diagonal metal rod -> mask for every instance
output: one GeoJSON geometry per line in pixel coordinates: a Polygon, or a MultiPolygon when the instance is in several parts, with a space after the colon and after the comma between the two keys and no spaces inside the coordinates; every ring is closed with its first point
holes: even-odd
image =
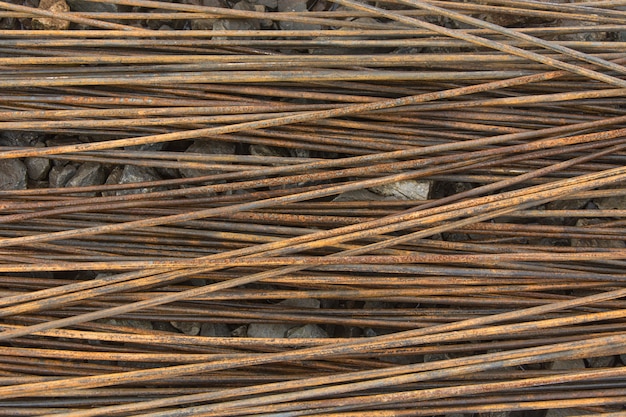
{"type": "MultiPolygon", "coordinates": [[[[475,44],[498,50],[513,55],[522,57],[576,74],[612,85],[626,88],[626,81],[618,78],[581,67],[502,43],[466,33],[460,30],[455,30],[446,28],[416,19],[400,15],[394,12],[367,5],[351,0],[333,0],[333,2],[362,11],[367,11],[375,15],[391,19],[414,26],[430,30],[436,33],[463,40],[475,44]]],[[[406,0],[406,4],[417,6],[443,14],[451,13],[456,19],[467,18],[461,15],[456,14],[437,7],[428,5],[411,0],[406,0]]],[[[507,30],[498,26],[477,20],[475,23],[472,19],[472,24],[489,25],[489,29],[499,28],[506,31],[508,36],[522,36],[530,38],[525,40],[532,41],[537,38],[507,30]]],[[[625,71],[624,67],[618,65],[620,72],[625,71]]],[[[614,64],[606,62],[611,68],[614,64]]],[[[588,55],[575,52],[584,56],[588,55]]],[[[590,57],[591,60],[597,60],[590,57]]]]}

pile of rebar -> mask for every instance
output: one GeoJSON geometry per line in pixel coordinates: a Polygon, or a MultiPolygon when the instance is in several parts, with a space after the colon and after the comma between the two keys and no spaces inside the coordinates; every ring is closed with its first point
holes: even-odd
{"type": "Polygon", "coordinates": [[[184,0],[177,2],[142,0],[0,0],[0,416],[334,416],[420,416],[541,417],[626,414],[626,66],[626,0],[579,1],[493,0],[316,0],[184,0]]]}

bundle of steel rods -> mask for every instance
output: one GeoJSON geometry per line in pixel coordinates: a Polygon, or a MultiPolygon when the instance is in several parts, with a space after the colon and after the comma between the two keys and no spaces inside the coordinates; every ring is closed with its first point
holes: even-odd
{"type": "Polygon", "coordinates": [[[0,416],[334,416],[542,417],[626,414],[626,34],[626,0],[442,0],[179,0],[0,0],[0,416]]]}

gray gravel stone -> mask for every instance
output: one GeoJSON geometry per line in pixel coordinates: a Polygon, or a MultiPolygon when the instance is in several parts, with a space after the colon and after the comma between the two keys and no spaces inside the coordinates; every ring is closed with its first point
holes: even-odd
{"type": "Polygon", "coordinates": [[[124,147],[125,150],[136,151],[143,151],[154,152],[163,150],[165,146],[165,143],[159,142],[157,143],[151,143],[139,145],[130,146],[124,147]]]}
{"type": "Polygon", "coordinates": [[[116,326],[129,327],[139,329],[149,330],[153,330],[152,322],[145,320],[121,319],[105,319],[101,322],[112,325],[116,326]]]}
{"type": "Polygon", "coordinates": [[[289,338],[328,338],[329,336],[326,331],[314,324],[307,324],[302,326],[292,328],[286,331],[286,336],[289,338]]]}
{"type": "Polygon", "coordinates": [[[404,200],[426,200],[429,196],[431,185],[431,181],[421,181],[409,180],[407,181],[402,181],[370,188],[371,191],[382,196],[392,197],[393,199],[404,200]]]}
{"type": "Polygon", "coordinates": [[[52,167],[49,173],[49,184],[51,188],[59,188],[64,187],[67,183],[75,174],[77,170],[76,166],[70,164],[68,165],[57,165],[52,167]]]}
{"type": "MultiPolygon", "coordinates": [[[[308,12],[307,4],[307,0],[277,0],[277,8],[279,12],[308,12]]],[[[320,30],[322,26],[315,24],[309,24],[297,22],[285,21],[280,21],[279,24],[280,28],[284,30],[320,30]]]]}
{"type": "Polygon", "coordinates": [[[209,337],[227,337],[231,335],[231,333],[227,325],[223,323],[203,323],[200,330],[199,335],[209,337]]]}
{"type": "MultiPolygon", "coordinates": [[[[596,42],[606,41],[607,37],[607,31],[597,31],[593,30],[587,31],[582,30],[572,33],[565,33],[557,35],[555,39],[562,41],[596,42]]],[[[569,26],[588,26],[591,28],[599,23],[588,21],[563,19],[557,24],[562,27],[569,26]]]]}
{"type": "Polygon", "coordinates": [[[513,415],[512,412],[508,411],[493,411],[495,412],[479,413],[478,416],[481,417],[507,417],[513,415]]]}
{"type": "Polygon", "coordinates": [[[26,158],[25,163],[27,169],[28,177],[33,180],[38,181],[43,180],[49,172],[50,168],[50,160],[45,158],[26,158]]]}
{"type": "MultiPolygon", "coordinates": [[[[529,25],[531,18],[523,15],[498,13],[490,13],[480,14],[479,18],[486,21],[490,23],[494,23],[501,26],[510,27],[523,27],[529,25]]],[[[443,18],[436,17],[432,23],[444,24],[443,18]]],[[[429,21],[433,19],[426,19],[429,21]]]]}
{"type": "Polygon", "coordinates": [[[601,357],[586,358],[588,368],[602,368],[613,367],[616,362],[616,356],[603,356],[601,357]]]}
{"type": "MultiPolygon", "coordinates": [[[[382,51],[391,52],[391,49],[383,49],[375,47],[369,48],[362,46],[356,47],[351,47],[331,46],[313,48],[309,49],[311,54],[331,54],[335,55],[354,54],[375,54],[382,51]]],[[[365,24],[375,24],[379,23],[376,19],[367,17],[360,17],[350,21],[365,24]]],[[[363,37],[355,36],[344,36],[342,40],[351,40],[356,41],[358,46],[358,40],[363,39],[363,37]]],[[[352,26],[344,26],[338,28],[339,30],[354,31],[359,29],[352,26]]],[[[333,36],[323,36],[317,38],[318,41],[333,41],[333,36]]]]}
{"type": "MultiPolygon", "coordinates": [[[[194,30],[209,30],[213,29],[213,25],[217,19],[210,18],[208,19],[196,19],[191,21],[191,28],[194,30]]],[[[219,0],[193,0],[189,3],[210,7],[224,7],[219,0]]]]}
{"type": "Polygon", "coordinates": [[[304,158],[310,158],[310,151],[306,149],[296,149],[290,148],[288,150],[291,157],[304,158]]]}
{"type": "Polygon", "coordinates": [[[284,306],[304,308],[311,309],[319,309],[321,305],[320,301],[316,299],[300,299],[297,298],[293,299],[289,299],[279,302],[278,305],[284,306]]]}
{"type": "MultiPolygon", "coordinates": [[[[123,167],[118,165],[113,168],[109,174],[105,182],[105,185],[108,185],[119,184],[120,181],[122,176],[123,171],[123,167]]],[[[105,196],[109,196],[116,195],[116,191],[107,191],[102,193],[105,196]]]]}
{"type": "Polygon", "coordinates": [[[578,409],[551,409],[553,410],[548,410],[545,415],[545,417],[562,417],[579,416],[585,413],[581,413],[578,409]]]}
{"type": "MultiPolygon", "coordinates": [[[[46,17],[40,17],[32,19],[32,24],[34,29],[57,30],[65,30],[69,28],[70,24],[69,20],[46,17]]],[[[40,0],[38,8],[47,11],[55,13],[65,13],[70,11],[68,4],[63,0],[40,0]]]]}
{"type": "Polygon", "coordinates": [[[249,150],[250,148],[250,154],[258,156],[286,157],[289,156],[289,152],[286,149],[277,147],[260,144],[251,144],[249,150]]]}
{"type": "Polygon", "coordinates": [[[120,7],[116,4],[110,3],[95,3],[87,1],[81,0],[67,0],[68,5],[70,6],[70,10],[76,12],[106,12],[117,13],[120,11],[120,7]]]}
{"type": "Polygon", "coordinates": [[[185,334],[188,335],[194,336],[199,334],[201,329],[201,324],[196,322],[180,321],[171,321],[170,324],[185,334]]]}
{"type": "Polygon", "coordinates": [[[412,364],[419,363],[423,362],[423,356],[410,355],[412,356],[383,356],[379,359],[384,362],[392,363],[400,365],[407,365],[412,364]]]}
{"type": "Polygon", "coordinates": [[[152,325],[154,329],[155,330],[168,332],[172,333],[176,333],[179,331],[173,326],[172,326],[170,322],[164,321],[152,321],[152,325]]]}
{"type": "Polygon", "coordinates": [[[247,337],[247,330],[248,326],[246,325],[242,325],[233,330],[230,335],[233,337],[247,337]]]}
{"type": "MultiPolygon", "coordinates": [[[[46,158],[26,158],[24,162],[26,166],[27,170],[28,176],[31,180],[38,181],[43,180],[46,176],[50,170],[51,164],[50,159],[46,158]]],[[[37,143],[34,147],[45,147],[44,143],[37,143]]]]}
{"type": "Polygon", "coordinates": [[[294,326],[293,324],[275,323],[252,323],[248,325],[247,332],[247,337],[258,338],[284,338],[288,330],[294,326]]]}
{"type": "Polygon", "coordinates": [[[194,30],[212,30],[216,19],[196,19],[191,22],[191,29],[194,30]]]}
{"type": "Polygon", "coordinates": [[[366,337],[375,337],[379,334],[373,329],[368,327],[364,329],[363,334],[366,337]]]}
{"type": "Polygon", "coordinates": [[[278,5],[278,0],[250,0],[250,3],[257,5],[262,5],[270,9],[277,9],[278,5]]]}
{"type": "MultiPolygon", "coordinates": [[[[160,176],[153,169],[145,167],[140,167],[132,165],[125,165],[122,171],[118,183],[121,184],[128,184],[142,182],[156,181],[161,180],[160,176]]],[[[150,187],[146,188],[134,189],[116,191],[115,195],[123,195],[143,193],[154,191],[155,187],[150,187]]]]}
{"type": "Polygon", "coordinates": [[[586,367],[584,361],[581,359],[574,359],[570,360],[561,360],[552,362],[548,367],[553,370],[562,370],[583,369],[586,367]]]}
{"type": "Polygon", "coordinates": [[[433,362],[445,360],[451,359],[450,358],[447,354],[443,353],[428,353],[424,355],[424,362],[433,362]]]}
{"type": "MultiPolygon", "coordinates": [[[[626,248],[626,244],[623,240],[601,239],[583,239],[571,238],[571,246],[578,247],[587,247],[610,248],[626,248]]],[[[576,226],[581,227],[588,226],[604,222],[601,220],[584,218],[580,219],[576,222],[576,226]]]]}
{"type": "Polygon", "coordinates": [[[617,195],[619,196],[600,198],[594,200],[599,209],[603,210],[618,209],[622,209],[626,208],[626,196],[617,195]]]}
{"type": "MultiPolygon", "coordinates": [[[[213,30],[256,30],[260,29],[260,23],[258,20],[250,19],[219,19],[213,23],[213,30]]],[[[234,10],[256,11],[255,6],[247,1],[243,0],[236,3],[233,7],[234,10]]]]}
{"type": "Polygon", "coordinates": [[[361,190],[349,191],[338,195],[332,201],[380,201],[388,199],[380,195],[367,190],[361,190]]]}
{"type": "MultiPolygon", "coordinates": [[[[97,163],[83,163],[78,169],[72,178],[66,183],[66,187],[84,187],[104,184],[106,177],[106,173],[102,165],[97,163]]],[[[97,193],[83,193],[80,195],[93,196],[97,193]]]]}
{"type": "Polygon", "coordinates": [[[376,300],[372,301],[371,300],[369,301],[365,301],[364,305],[363,303],[363,310],[382,309],[391,308],[390,303],[385,302],[376,300]]]}
{"type": "Polygon", "coordinates": [[[27,189],[27,169],[24,163],[17,159],[7,159],[3,160],[0,160],[0,190],[12,190],[27,189]]]}
{"type": "Polygon", "coordinates": [[[25,147],[29,147],[33,146],[40,141],[40,137],[37,133],[33,132],[9,131],[3,131],[0,135],[0,146],[25,147]]]}
{"type": "MultiPolygon", "coordinates": [[[[233,143],[214,141],[202,140],[196,140],[185,152],[189,153],[210,154],[235,154],[236,145],[233,143]]],[[[211,170],[204,170],[183,168],[179,170],[183,177],[193,177],[209,175],[216,172],[211,170]]]]}
{"type": "MultiPolygon", "coordinates": [[[[247,332],[247,337],[274,338],[280,338],[287,337],[289,330],[304,325],[297,323],[293,323],[252,323],[248,325],[247,332]]],[[[319,300],[315,299],[287,299],[276,304],[277,306],[294,307],[304,309],[319,309],[321,304],[319,300]]],[[[303,331],[306,332],[311,331],[311,328],[303,331]]],[[[327,335],[323,337],[329,337],[327,335]]]]}
{"type": "Polygon", "coordinates": [[[565,200],[558,200],[550,202],[546,204],[546,208],[550,210],[575,210],[584,208],[589,201],[588,199],[569,199],[565,200]]]}

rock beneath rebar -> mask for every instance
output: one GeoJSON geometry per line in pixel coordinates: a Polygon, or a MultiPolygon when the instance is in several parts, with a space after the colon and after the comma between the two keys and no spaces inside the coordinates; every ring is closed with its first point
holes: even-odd
{"type": "Polygon", "coordinates": [[[317,325],[313,324],[307,324],[305,325],[289,329],[286,333],[287,338],[326,338],[330,336],[325,331],[317,325]]]}
{"type": "Polygon", "coordinates": [[[587,367],[592,368],[602,368],[613,367],[616,362],[616,356],[602,356],[600,357],[586,358],[587,367]]]}
{"type": "MultiPolygon", "coordinates": [[[[247,337],[257,337],[280,338],[287,337],[290,329],[302,326],[300,323],[252,323],[248,325],[247,332],[247,337]]],[[[287,299],[276,304],[276,306],[291,307],[295,307],[303,309],[319,309],[321,304],[319,300],[315,299],[287,299]]]]}
{"type": "Polygon", "coordinates": [[[588,199],[568,199],[564,200],[558,200],[550,202],[545,205],[548,210],[576,210],[584,208],[589,201],[588,199]]]}
{"type": "Polygon", "coordinates": [[[271,146],[260,144],[252,144],[249,148],[251,155],[262,156],[281,157],[285,157],[289,156],[289,152],[283,148],[271,146]]]}
{"type": "MultiPolygon", "coordinates": [[[[38,181],[45,179],[46,176],[50,170],[51,166],[50,159],[46,158],[25,158],[24,162],[26,166],[27,170],[28,176],[31,180],[38,181]]],[[[38,143],[33,147],[43,147],[46,146],[42,143],[38,143]]]]}
{"type": "Polygon", "coordinates": [[[27,169],[24,163],[17,159],[7,159],[3,160],[0,160],[0,190],[18,190],[27,188],[27,169]]]}
{"type": "Polygon", "coordinates": [[[277,9],[278,5],[278,0],[251,0],[250,2],[256,5],[262,5],[270,9],[277,9]]]}
{"type": "MultiPolygon", "coordinates": [[[[15,147],[22,147],[37,148],[46,146],[42,139],[41,135],[34,132],[10,131],[3,131],[0,135],[0,146],[15,147]]],[[[34,181],[39,181],[44,179],[48,173],[51,164],[49,158],[25,158],[23,162],[26,165],[28,178],[34,181]]]]}
{"type": "Polygon", "coordinates": [[[53,166],[50,170],[49,175],[49,184],[50,188],[58,188],[65,187],[67,183],[75,174],[77,170],[76,166],[69,164],[64,166],[60,165],[53,166]]]}
{"type": "MultiPolygon", "coordinates": [[[[590,239],[585,239],[571,238],[571,246],[578,247],[587,247],[610,248],[626,248],[626,243],[623,236],[618,236],[618,239],[610,239],[604,238],[598,239],[594,238],[590,239]]],[[[588,219],[584,218],[580,219],[576,222],[576,227],[584,227],[602,223],[604,221],[597,219],[588,219]]]]}
{"type": "Polygon", "coordinates": [[[247,337],[248,326],[247,325],[243,325],[234,329],[230,334],[230,336],[235,337],[247,337]]]}
{"type": "Polygon", "coordinates": [[[369,327],[363,329],[363,336],[366,337],[374,337],[378,336],[378,333],[373,329],[369,327]]]}
{"type": "MultiPolygon", "coordinates": [[[[258,20],[250,19],[219,19],[213,23],[213,30],[256,30],[260,29],[260,23],[258,20]]],[[[236,3],[232,8],[235,10],[256,11],[255,6],[247,1],[243,0],[236,3]]]]}
{"type": "MultiPolygon", "coordinates": [[[[58,30],[64,30],[68,29],[70,25],[70,21],[58,18],[44,17],[41,17],[32,19],[33,29],[58,30]]],[[[70,11],[70,7],[65,0],[40,0],[39,7],[37,8],[55,13],[65,13],[70,11]]]]}
{"type": "MultiPolygon", "coordinates": [[[[106,178],[106,173],[104,168],[101,164],[95,163],[83,163],[78,169],[72,178],[66,183],[65,187],[88,187],[103,184],[106,178]]],[[[82,193],[83,196],[95,196],[96,192],[90,192],[88,193],[82,193]]]]}
{"type": "Polygon", "coordinates": [[[290,148],[288,150],[291,157],[300,158],[309,158],[311,157],[311,153],[309,150],[305,149],[299,149],[290,148]]]}
{"type": "MultiPolygon", "coordinates": [[[[120,177],[117,183],[120,184],[128,184],[145,182],[158,181],[161,179],[154,169],[147,167],[140,167],[132,165],[125,165],[121,172],[120,177]]],[[[143,188],[139,188],[124,190],[120,190],[115,192],[116,195],[125,195],[151,192],[155,191],[155,187],[147,187],[143,188]]]]}
{"type": "Polygon", "coordinates": [[[376,194],[367,190],[357,190],[353,191],[350,191],[340,194],[332,200],[337,202],[346,201],[380,201],[389,199],[377,194],[376,194]]]}
{"type": "Polygon", "coordinates": [[[509,411],[496,411],[492,412],[480,413],[479,412],[478,417],[508,417],[512,415],[513,414],[509,411]]]}
{"type": "Polygon", "coordinates": [[[554,370],[564,370],[583,369],[586,367],[584,361],[581,359],[572,359],[570,360],[563,360],[555,361],[549,364],[548,368],[554,370]]]}
{"type": "Polygon", "coordinates": [[[474,184],[466,182],[450,181],[433,181],[430,192],[429,198],[437,199],[466,192],[474,188],[474,184]]]}
{"type": "MultiPolygon", "coordinates": [[[[558,210],[579,210],[584,208],[591,202],[587,199],[566,199],[562,200],[555,200],[544,205],[545,209],[553,211],[558,210]]],[[[552,225],[556,225],[561,226],[565,225],[572,226],[575,220],[567,216],[559,215],[553,212],[553,215],[542,219],[542,223],[552,225]]]]}
{"type": "MultiPolygon", "coordinates": [[[[209,30],[213,29],[213,24],[218,20],[214,18],[207,18],[205,19],[195,19],[191,21],[191,28],[194,30],[209,30]]],[[[183,2],[186,3],[208,7],[224,7],[219,0],[189,0],[183,2]]]]}
{"type": "Polygon", "coordinates": [[[295,307],[307,309],[319,309],[321,305],[321,301],[317,299],[307,298],[296,298],[292,299],[288,299],[280,302],[276,305],[284,306],[295,307]]]}
{"type": "MultiPolygon", "coordinates": [[[[121,166],[115,166],[111,171],[107,177],[106,182],[105,180],[105,185],[110,185],[119,184],[119,183],[121,179],[124,168],[121,166]]],[[[116,195],[116,191],[106,191],[102,193],[105,196],[109,196],[116,195]]]]}
{"type": "Polygon", "coordinates": [[[247,332],[247,337],[258,338],[284,338],[288,330],[294,326],[293,324],[275,323],[252,323],[248,325],[247,332]]]}
{"type": "Polygon", "coordinates": [[[200,330],[199,335],[209,337],[227,337],[231,335],[231,333],[227,325],[223,323],[203,323],[200,330]]]}
{"type": "Polygon", "coordinates": [[[616,210],[626,209],[626,196],[622,195],[616,195],[616,196],[600,198],[594,200],[595,204],[597,205],[599,209],[604,210],[616,210]]]}
{"type": "MultiPolygon", "coordinates": [[[[279,12],[293,12],[302,13],[308,11],[307,2],[306,0],[277,0],[277,8],[279,12]]],[[[321,26],[317,24],[313,24],[300,22],[288,21],[284,20],[279,22],[280,28],[284,30],[320,30],[321,26]]]]}
{"type": "Polygon", "coordinates": [[[120,11],[120,7],[116,4],[112,3],[97,2],[92,2],[84,0],[67,0],[68,5],[69,5],[71,10],[77,12],[102,12],[117,13],[120,11]]]}
{"type": "Polygon", "coordinates": [[[513,14],[495,13],[486,13],[479,15],[481,19],[491,23],[506,27],[523,27],[528,25],[530,18],[522,14],[520,15],[513,14]]]}
{"type": "Polygon", "coordinates": [[[103,322],[114,326],[118,326],[127,327],[146,330],[153,330],[152,322],[145,320],[121,319],[104,319],[103,322]]]}
{"type": "Polygon", "coordinates": [[[551,409],[546,412],[545,417],[561,417],[580,416],[584,413],[582,413],[576,409],[551,409]]]}
{"type": "Polygon", "coordinates": [[[447,354],[443,353],[428,353],[424,355],[424,362],[434,362],[451,359],[450,358],[447,354]]]}
{"type": "Polygon", "coordinates": [[[590,21],[580,20],[563,19],[559,22],[559,26],[588,27],[589,30],[581,29],[568,33],[564,33],[556,35],[556,39],[560,41],[597,42],[605,41],[607,38],[607,33],[606,31],[594,29],[599,23],[590,21]]]}
{"type": "Polygon", "coordinates": [[[407,200],[426,200],[430,192],[431,185],[431,181],[422,181],[408,180],[374,187],[370,188],[371,191],[377,194],[388,197],[393,197],[394,199],[407,200]]]}
{"type": "Polygon", "coordinates": [[[201,324],[196,322],[182,321],[171,321],[170,324],[174,327],[179,330],[184,334],[194,336],[199,334],[201,329],[201,324]]]}
{"type": "MultiPolygon", "coordinates": [[[[374,54],[380,52],[391,52],[391,48],[376,48],[378,47],[368,48],[364,47],[362,41],[360,44],[358,40],[367,39],[362,36],[346,36],[341,39],[347,41],[355,41],[351,43],[357,47],[341,46],[331,47],[327,46],[309,49],[311,54],[331,54],[335,55],[362,54],[374,54]]],[[[350,21],[352,22],[367,25],[375,25],[380,23],[376,19],[368,17],[361,17],[350,21]]],[[[330,43],[334,40],[332,36],[325,36],[317,38],[317,40],[330,43]]],[[[338,29],[344,31],[355,31],[359,29],[352,26],[343,26],[338,29]]]]}
{"type": "MultiPolygon", "coordinates": [[[[219,19],[215,18],[207,18],[203,19],[195,19],[190,21],[190,25],[192,30],[209,30],[213,29],[213,24],[219,19]]],[[[181,3],[186,4],[190,4],[198,6],[223,8],[224,4],[219,0],[182,0],[181,3]]]]}
{"type": "MultiPolygon", "coordinates": [[[[236,147],[235,143],[205,140],[197,140],[184,152],[188,153],[209,154],[227,154],[231,155],[235,153],[236,147]]],[[[206,175],[210,175],[217,172],[209,169],[205,170],[192,168],[181,168],[180,171],[181,175],[188,178],[206,175]]]]}
{"type": "Polygon", "coordinates": [[[38,143],[41,142],[40,137],[37,133],[33,132],[13,131],[3,131],[0,135],[0,146],[23,147],[29,147],[33,146],[38,143]]]}

